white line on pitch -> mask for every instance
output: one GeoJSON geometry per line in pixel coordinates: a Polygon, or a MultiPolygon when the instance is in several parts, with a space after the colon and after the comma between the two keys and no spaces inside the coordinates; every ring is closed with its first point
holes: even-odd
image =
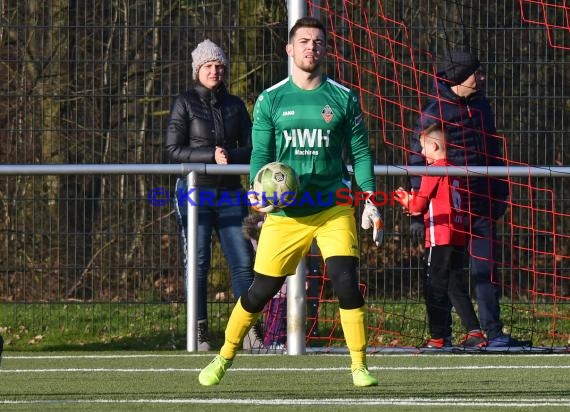
{"type": "Polygon", "coordinates": [[[447,398],[436,398],[432,399],[420,398],[368,398],[332,399],[221,399],[133,399],[79,399],[75,400],[63,399],[9,400],[0,400],[0,404],[138,404],[142,403],[171,404],[194,404],[261,405],[377,405],[438,406],[458,406],[514,407],[570,406],[570,399],[566,398],[520,399],[496,399],[466,398],[455,399],[447,398]]]}
{"type": "MultiPolygon", "coordinates": [[[[214,353],[197,353],[186,352],[177,354],[143,354],[109,355],[105,354],[101,355],[77,355],[73,354],[65,355],[11,355],[4,353],[3,359],[17,360],[40,359],[113,359],[146,358],[162,358],[185,357],[212,357],[214,353]]],[[[507,357],[510,359],[522,357],[529,359],[529,354],[517,354],[513,353],[503,354],[495,354],[485,353],[484,358],[503,357],[507,357]]],[[[480,358],[483,356],[479,353],[469,354],[470,353],[454,354],[441,354],[437,353],[437,358],[443,358],[447,357],[456,359],[460,357],[475,357],[480,358]]],[[[369,358],[384,357],[388,358],[397,357],[413,357],[419,355],[415,353],[408,353],[406,354],[370,354],[369,358]]],[[[268,357],[272,356],[279,357],[285,356],[281,354],[239,354],[239,357],[268,357]]],[[[304,356],[335,357],[347,358],[349,354],[329,354],[323,353],[321,354],[309,354],[304,356]]],[[[568,354],[541,354],[531,354],[530,356],[549,357],[568,357],[568,354]]]]}
{"type": "Polygon", "coordinates": [[[114,359],[147,358],[160,358],[183,357],[197,356],[200,357],[211,357],[211,354],[198,354],[183,353],[179,354],[150,354],[116,355],[76,355],[72,354],[68,355],[4,355],[2,359],[18,360],[41,359],[71,359],[69,358],[78,359],[114,359]]]}
{"type": "MultiPolygon", "coordinates": [[[[145,372],[154,373],[177,372],[199,372],[202,368],[40,368],[36,369],[1,369],[0,374],[11,373],[40,373],[63,372],[106,372],[129,373],[138,373],[145,372]]],[[[407,370],[414,371],[461,370],[478,370],[485,369],[490,370],[541,369],[570,369],[570,365],[488,365],[486,366],[460,366],[452,367],[448,366],[438,367],[387,367],[369,366],[368,370],[387,371],[403,371],[407,370]]],[[[235,368],[229,369],[229,372],[310,372],[343,371],[349,369],[345,367],[301,368],[235,368]]]]}

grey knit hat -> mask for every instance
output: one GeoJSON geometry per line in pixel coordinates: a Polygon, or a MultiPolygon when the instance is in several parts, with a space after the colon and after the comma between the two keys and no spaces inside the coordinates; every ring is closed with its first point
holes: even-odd
{"type": "Polygon", "coordinates": [[[214,43],[208,39],[207,39],[202,42],[198,44],[194,51],[193,50],[191,54],[192,58],[193,80],[197,80],[199,70],[201,66],[208,62],[215,61],[220,61],[227,69],[228,65],[228,61],[222,49],[214,43]]]}

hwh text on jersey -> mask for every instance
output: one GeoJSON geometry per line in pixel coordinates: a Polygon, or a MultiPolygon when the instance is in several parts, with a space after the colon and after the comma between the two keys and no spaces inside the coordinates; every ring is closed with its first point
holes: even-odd
{"type": "Polygon", "coordinates": [[[329,147],[329,138],[330,130],[323,131],[322,129],[293,129],[289,130],[284,130],[283,135],[285,139],[286,147],[310,148],[321,147],[329,147]]]}

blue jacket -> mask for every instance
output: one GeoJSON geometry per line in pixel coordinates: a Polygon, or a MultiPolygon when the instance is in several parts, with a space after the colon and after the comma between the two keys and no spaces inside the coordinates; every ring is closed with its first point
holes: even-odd
{"type": "MultiPolygon", "coordinates": [[[[408,161],[409,166],[425,166],[425,159],[421,154],[421,147],[419,137],[419,132],[432,124],[443,120],[447,134],[447,158],[450,163],[459,166],[504,166],[503,149],[503,140],[496,136],[494,117],[488,100],[482,91],[478,91],[465,98],[455,94],[446,82],[439,80],[435,82],[435,89],[422,109],[421,115],[416,124],[410,143],[410,153],[408,161]]],[[[487,176],[475,176],[471,175],[466,178],[471,212],[484,216],[491,216],[496,219],[502,216],[507,205],[502,202],[507,199],[509,193],[508,182],[499,178],[491,178],[487,176]]],[[[421,176],[411,176],[410,181],[411,189],[419,189],[421,181],[421,176]]]]}

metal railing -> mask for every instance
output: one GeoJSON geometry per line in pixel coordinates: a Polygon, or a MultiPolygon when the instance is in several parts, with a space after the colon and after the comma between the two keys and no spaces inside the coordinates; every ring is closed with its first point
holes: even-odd
{"type": "MultiPolygon", "coordinates": [[[[191,201],[199,206],[198,195],[195,182],[197,174],[206,174],[245,175],[249,173],[249,165],[177,164],[86,164],[80,165],[58,164],[42,165],[0,165],[0,175],[10,176],[89,175],[126,175],[130,174],[167,175],[186,175],[191,201]]],[[[400,165],[375,165],[374,170],[376,176],[444,175],[466,176],[480,175],[518,177],[542,177],[557,178],[570,177],[570,167],[544,166],[478,167],[412,167],[400,165]]],[[[296,276],[289,278],[288,283],[293,289],[297,288],[301,293],[288,293],[288,325],[292,325],[287,337],[290,346],[288,353],[294,355],[305,353],[305,338],[304,329],[297,326],[305,324],[305,315],[304,270],[300,267],[296,276]]],[[[186,267],[186,315],[187,325],[196,325],[196,309],[197,305],[196,288],[196,266],[189,263],[186,267]]],[[[196,231],[194,230],[198,223],[197,206],[188,209],[188,235],[187,251],[190,262],[196,262],[196,231]]],[[[187,326],[187,351],[197,351],[196,329],[187,326]]]]}

